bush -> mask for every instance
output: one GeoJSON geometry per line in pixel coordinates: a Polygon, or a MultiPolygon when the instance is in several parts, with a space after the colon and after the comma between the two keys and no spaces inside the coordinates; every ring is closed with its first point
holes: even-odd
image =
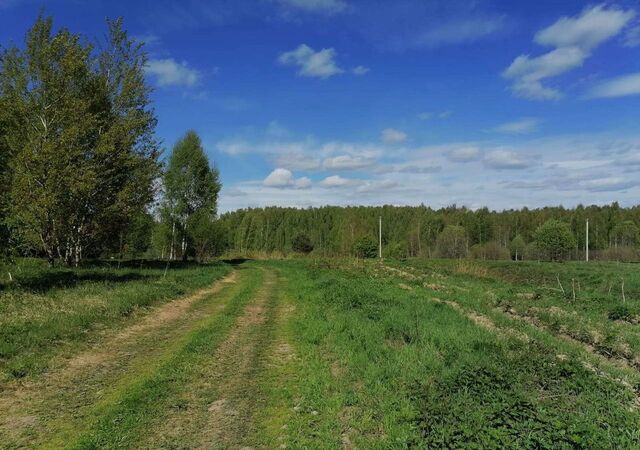
{"type": "Polygon", "coordinates": [[[310,239],[307,235],[303,234],[299,234],[293,238],[292,243],[292,248],[295,252],[307,254],[314,250],[314,246],[310,239]]]}
{"type": "Polygon", "coordinates": [[[551,218],[542,225],[538,227],[535,233],[535,239],[536,245],[541,253],[541,257],[547,259],[554,261],[565,259],[569,253],[576,245],[576,241],[570,227],[567,223],[559,221],[551,218]]]}
{"type": "Polygon", "coordinates": [[[406,243],[402,242],[393,242],[383,247],[383,255],[385,258],[402,259],[407,258],[407,247],[406,243]]]}
{"type": "Polygon", "coordinates": [[[358,238],[353,244],[353,252],[356,257],[363,258],[374,258],[378,256],[378,244],[375,239],[369,236],[358,238]]]}

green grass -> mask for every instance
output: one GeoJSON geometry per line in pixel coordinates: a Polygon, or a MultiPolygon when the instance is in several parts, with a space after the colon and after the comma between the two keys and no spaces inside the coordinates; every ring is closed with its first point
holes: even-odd
{"type": "MultiPolygon", "coordinates": [[[[638,277],[635,265],[507,263],[468,261],[424,261],[390,262],[395,272],[377,264],[348,261],[317,262],[292,260],[249,262],[238,268],[236,283],[193,304],[181,317],[125,341],[126,349],[115,348],[121,340],[109,340],[111,347],[100,347],[100,336],[108,337],[136,322],[137,308],[147,309],[179,294],[207,285],[231,269],[222,265],[178,267],[162,278],[162,268],[125,268],[91,267],[67,271],[65,284],[21,281],[1,291],[6,324],[24,323],[34,337],[3,363],[33,359],[43,368],[61,348],[70,354],[86,350],[91,341],[111,358],[94,376],[77,370],[69,375],[78,385],[57,384],[32,370],[29,396],[38,399],[35,406],[18,400],[0,429],[15,442],[55,448],[221,448],[249,446],[253,448],[395,448],[640,449],[640,371],[632,363],[637,350],[638,277]],[[221,421],[211,423],[211,405],[222,398],[227,406],[221,421]],[[626,303],[608,285],[617,277],[625,278],[626,303]],[[51,327],[60,341],[48,339],[51,327]],[[561,280],[566,292],[559,291],[556,276],[561,280]],[[567,288],[576,285],[576,300],[567,288]],[[65,323],[57,330],[55,320],[65,323]]],[[[20,331],[0,336],[7,342],[19,342],[20,331]]],[[[43,267],[34,269],[36,279],[49,279],[43,267]]]]}
{"type": "Polygon", "coordinates": [[[164,278],[164,268],[158,264],[153,267],[142,267],[137,263],[127,267],[117,268],[117,264],[104,264],[75,269],[65,268],[50,268],[41,260],[22,260],[10,268],[15,281],[0,283],[0,381],[41,373],[47,369],[53,356],[61,352],[71,353],[99,336],[100,332],[119,325],[145,312],[148,308],[207,286],[230,271],[227,265],[222,264],[174,266],[164,278]]]}
{"type": "Polygon", "coordinates": [[[361,448],[556,448],[637,448],[640,443],[640,420],[633,392],[613,379],[593,372],[578,359],[562,357],[559,353],[567,350],[561,342],[534,338],[526,343],[515,336],[504,336],[483,328],[447,305],[430,300],[427,291],[416,288],[410,291],[399,288],[397,281],[386,277],[376,279],[360,271],[346,273],[334,270],[308,270],[290,265],[290,292],[299,311],[294,333],[299,354],[305,355],[305,362],[299,365],[298,383],[293,392],[298,404],[289,425],[289,443],[292,448],[312,448],[322,442],[326,448],[340,448],[346,439],[361,448]]]}

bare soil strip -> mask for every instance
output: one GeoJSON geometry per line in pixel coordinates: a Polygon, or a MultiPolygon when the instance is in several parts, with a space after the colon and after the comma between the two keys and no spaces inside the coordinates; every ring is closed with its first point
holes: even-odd
{"type": "Polygon", "coordinates": [[[253,418],[257,403],[256,376],[268,357],[268,349],[274,345],[269,331],[276,319],[277,302],[275,273],[267,270],[264,283],[247,306],[226,338],[217,348],[205,365],[198,369],[199,376],[191,383],[185,387],[181,396],[176,402],[180,408],[172,408],[163,418],[162,422],[154,424],[151,432],[146,433],[146,441],[138,445],[143,448],[190,448],[209,449],[222,448],[226,449],[247,447],[253,424],[253,418]]]}
{"type": "Polygon", "coordinates": [[[217,294],[226,287],[237,283],[239,274],[235,271],[208,287],[188,296],[171,301],[155,308],[138,322],[111,335],[106,336],[92,348],[68,359],[57,361],[53,369],[44,375],[1,387],[0,396],[0,442],[11,443],[16,447],[36,443],[39,437],[47,434],[55,423],[81,419],[83,411],[102,398],[112,386],[126,380],[127,374],[152,365],[154,360],[166,349],[167,343],[188,331],[194,322],[223,308],[223,302],[203,308],[198,308],[200,302],[217,294]]]}

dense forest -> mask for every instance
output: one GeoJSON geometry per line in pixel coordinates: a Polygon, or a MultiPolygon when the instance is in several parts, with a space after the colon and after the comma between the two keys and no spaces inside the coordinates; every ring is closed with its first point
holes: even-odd
{"type": "Polygon", "coordinates": [[[571,235],[568,239],[571,247],[564,256],[579,259],[584,257],[586,234],[586,220],[589,219],[589,247],[593,258],[638,259],[638,225],[640,221],[640,207],[622,208],[616,203],[605,206],[579,206],[573,209],[558,207],[512,210],[497,212],[484,208],[476,210],[454,206],[436,210],[427,206],[407,207],[328,207],[304,209],[284,208],[245,209],[224,214],[220,219],[227,231],[227,240],[230,248],[240,253],[287,253],[292,251],[295,236],[306,235],[313,245],[313,253],[330,256],[354,254],[354,243],[365,236],[377,241],[379,218],[382,218],[383,255],[390,257],[471,257],[488,259],[539,258],[541,249],[535,246],[539,239],[539,228],[548,221],[555,219],[567,225],[571,235]]]}

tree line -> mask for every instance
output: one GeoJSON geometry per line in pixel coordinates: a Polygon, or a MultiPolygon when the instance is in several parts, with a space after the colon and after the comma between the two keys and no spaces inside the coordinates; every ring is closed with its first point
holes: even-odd
{"type": "Polygon", "coordinates": [[[288,253],[296,250],[294,242],[303,238],[309,241],[315,254],[327,256],[366,255],[377,256],[378,220],[382,217],[383,257],[428,257],[495,259],[584,259],[586,239],[586,219],[590,220],[589,235],[589,248],[593,259],[640,260],[638,224],[640,220],[640,207],[622,208],[616,202],[606,206],[548,207],[537,209],[515,209],[496,212],[485,208],[474,210],[454,205],[436,210],[426,206],[406,207],[385,206],[379,207],[326,207],[302,209],[277,207],[245,209],[223,214],[220,219],[226,232],[228,249],[240,253],[288,253]]]}
{"type": "Polygon", "coordinates": [[[218,233],[215,222],[217,201],[220,185],[218,171],[210,165],[196,132],[189,131],[175,146],[165,165],[161,157],[162,149],[155,135],[157,120],[150,98],[151,89],[145,78],[147,55],[141,43],[129,38],[121,20],[107,20],[106,38],[96,44],[90,44],[90,39],[65,28],[54,30],[52,18],[41,14],[26,35],[24,45],[0,49],[0,256],[23,255],[45,256],[51,263],[79,264],[83,258],[142,254],[155,244],[166,259],[176,259],[212,251],[218,233]]]}

